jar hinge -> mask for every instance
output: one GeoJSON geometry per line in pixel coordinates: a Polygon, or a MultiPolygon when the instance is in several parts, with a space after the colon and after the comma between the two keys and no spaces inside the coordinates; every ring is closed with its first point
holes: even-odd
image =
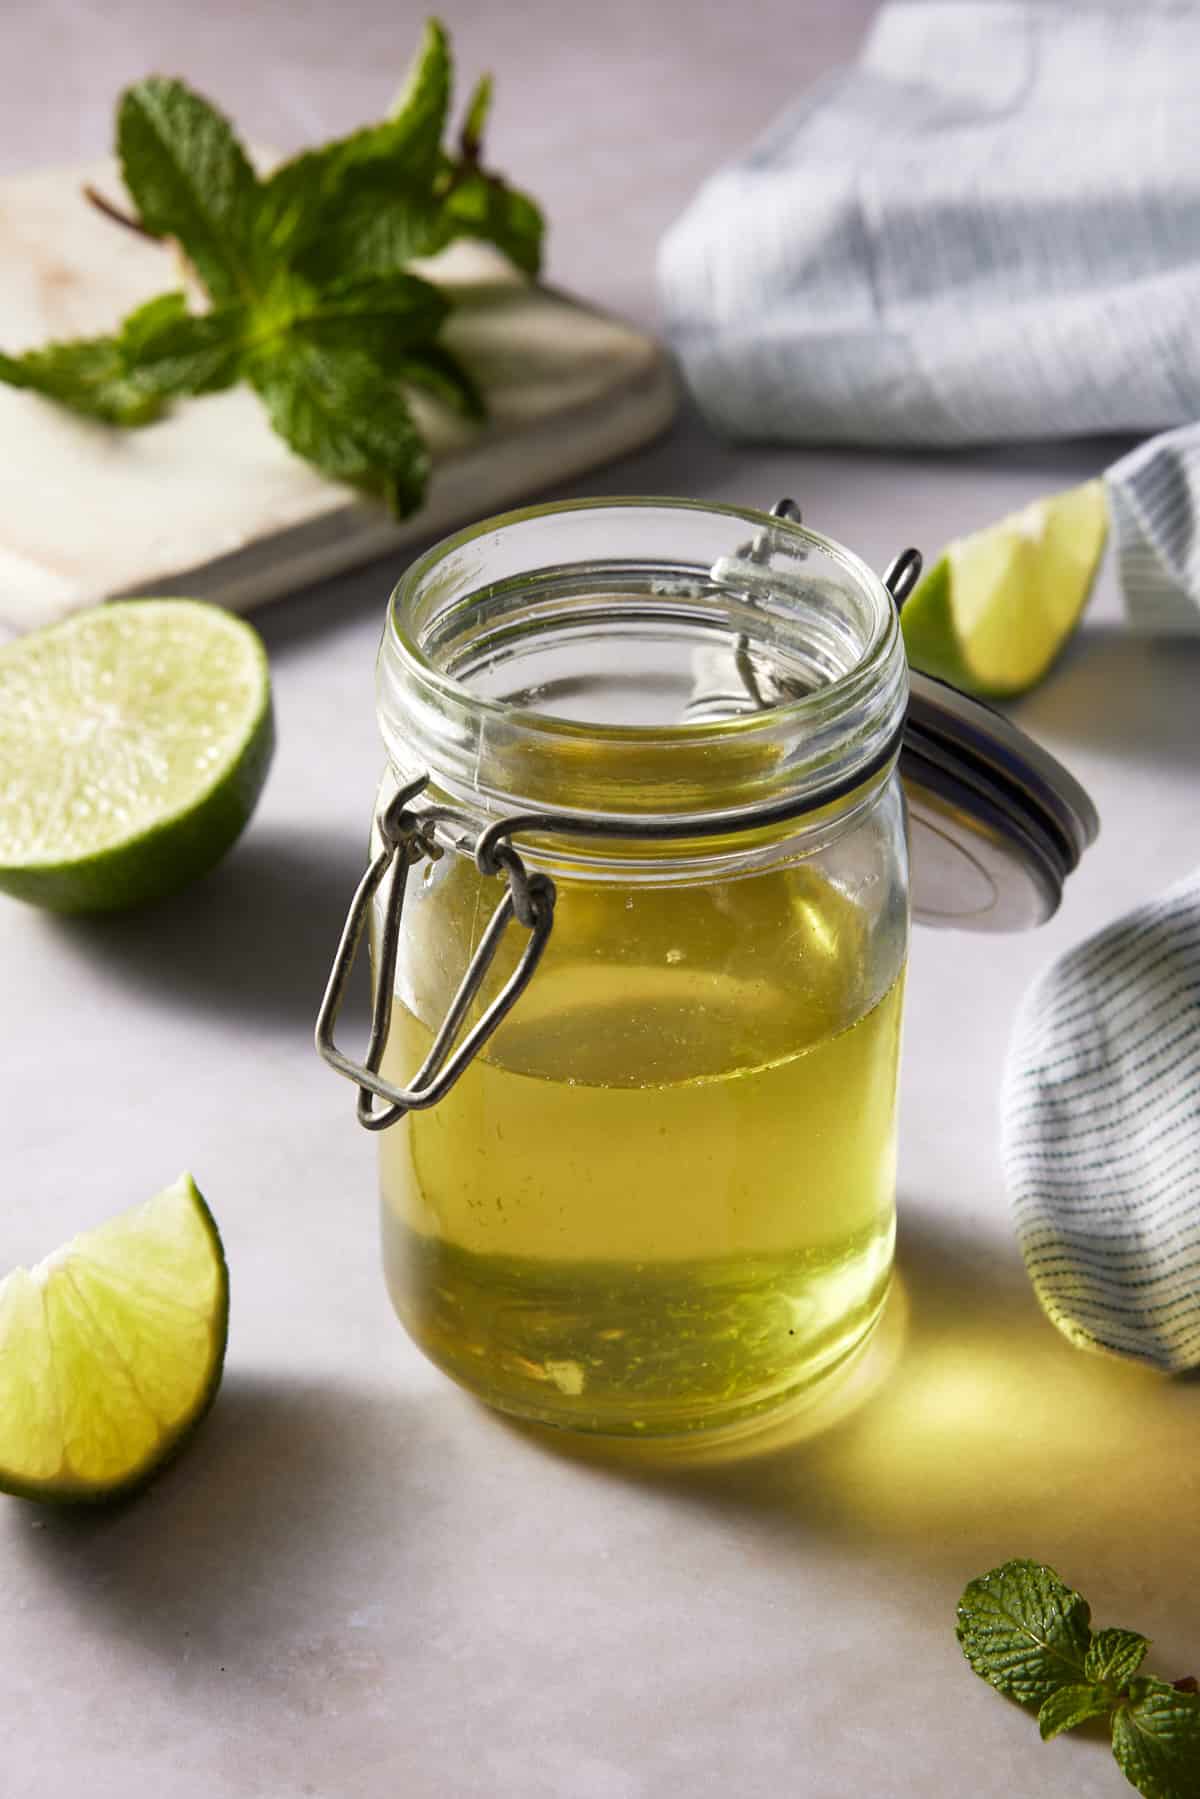
{"type": "MultiPolygon", "coordinates": [[[[923,568],[923,559],[920,551],[909,545],[893,557],[881,579],[899,612],[916,587],[923,568]]],[[[770,517],[799,525],[803,523],[802,509],[794,498],[785,495],[771,507],[770,517]]],[[[771,545],[770,531],[761,531],[746,551],[749,560],[759,562],[768,561],[771,545]]]]}
{"type": "Polygon", "coordinates": [[[378,1074],[391,1023],[395,970],[405,893],[410,869],[424,857],[435,861],[443,852],[434,835],[437,823],[448,816],[443,808],[414,813],[408,805],[428,784],[427,774],[401,788],[378,817],[382,846],[357,887],[341,936],[316,1025],[315,1044],[324,1061],[358,1086],[357,1117],[364,1128],[381,1131],[411,1111],[430,1108],[444,1097],[515,1004],[535,972],[551,930],[555,895],[553,880],[541,872],[530,873],[512,844],[496,844],[491,850],[487,872],[503,874],[508,888],[484,931],[425,1060],[407,1088],[396,1088],[378,1074]],[[361,1064],[341,1053],[334,1040],[335,1028],[374,898],[386,881],[369,1043],[361,1064]],[[454,1046],[464,1020],[494,960],[507,927],[514,919],[530,933],[516,969],[470,1031],[454,1046]],[[375,1110],[375,1099],[385,1101],[383,1110],[375,1110]]]}

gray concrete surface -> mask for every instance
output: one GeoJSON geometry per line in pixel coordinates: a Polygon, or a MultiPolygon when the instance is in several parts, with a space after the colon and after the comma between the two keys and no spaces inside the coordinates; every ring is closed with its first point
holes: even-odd
{"type": "MultiPolygon", "coordinates": [[[[373,718],[371,663],[393,567],[379,566],[277,603],[260,614],[277,681],[281,749],[261,810],[236,854],[203,886],[143,918],[61,924],[0,900],[0,1265],[31,1259],[191,1166],[218,1211],[232,1264],[234,1318],[224,1393],[190,1454],[134,1507],[70,1519],[0,1501],[2,1791],[6,1799],[162,1794],[174,1799],[745,1799],[1115,1794],[1121,1780],[1098,1740],[1040,1745],[1033,1723],[969,1676],[953,1638],[954,1603],[966,1579],[1010,1554],[1044,1557],[1088,1592],[1103,1622],[1131,1624],[1155,1637],[1154,1668],[1174,1676],[1196,1663],[1192,1568],[1200,1389],[1078,1355],[1042,1320],[1013,1243],[996,1154],[996,1104],[1004,1047],[1019,994],[1045,960],[1195,863],[1199,648],[1135,642],[1121,625],[1111,571],[1060,670],[1018,713],[1092,788],[1105,824],[1057,919],[1038,935],[1003,942],[924,934],[913,945],[904,1079],[900,1257],[908,1319],[892,1378],[854,1415],[818,1439],[745,1465],[648,1477],[555,1454],[482,1412],[422,1362],[392,1319],[377,1266],[372,1142],[354,1127],[349,1093],[312,1056],[310,1022],[361,848],[381,755],[373,718]]],[[[552,278],[650,322],[655,239],[701,175],[859,39],[868,5],[455,4],[448,9],[467,69],[497,69],[496,158],[548,201],[552,278]]],[[[6,169],[103,151],[113,89],[152,67],[175,69],[221,97],[257,140],[286,147],[355,122],[386,99],[419,17],[412,7],[135,4],[22,6],[8,14],[0,159],[6,169]]],[[[908,540],[928,546],[1106,462],[1109,444],[921,458],[730,450],[687,419],[667,441],[584,484],[588,492],[665,491],[765,503],[795,492],[811,520],[879,562],[908,540]]]]}

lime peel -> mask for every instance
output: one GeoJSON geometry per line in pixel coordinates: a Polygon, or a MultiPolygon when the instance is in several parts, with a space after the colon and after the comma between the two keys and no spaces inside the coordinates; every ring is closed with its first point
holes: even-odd
{"type": "Polygon", "coordinates": [[[1107,538],[1108,516],[1104,483],[1098,479],[1030,504],[984,529],[951,542],[906,604],[901,617],[909,657],[914,666],[966,690],[993,698],[1013,697],[1045,676],[1072,632],[1092,590],[1107,538]]]}
{"type": "Polygon", "coordinates": [[[64,1503],[107,1501],[139,1488],[183,1446],[211,1405],[220,1384],[227,1340],[229,1291],[227,1267],[217,1225],[190,1175],[185,1174],[153,1199],[68,1242],[30,1270],[17,1268],[0,1283],[0,1490],[21,1497],[64,1503]]]}
{"type": "Polygon", "coordinates": [[[271,761],[275,737],[266,651],[253,627],[218,607],[195,601],[145,599],[98,606],[0,648],[0,891],[60,913],[111,910],[145,903],[174,890],[210,869],[235,841],[254,809],[271,761]]]}

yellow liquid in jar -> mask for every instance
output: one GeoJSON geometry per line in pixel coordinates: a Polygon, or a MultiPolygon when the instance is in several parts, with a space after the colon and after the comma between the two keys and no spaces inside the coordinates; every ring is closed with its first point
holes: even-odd
{"type": "MultiPolygon", "coordinates": [[[[444,1100],[381,1136],[383,1249],[391,1297],[410,1335],[434,1362],[493,1405],[521,1416],[580,1430],[651,1436],[728,1425],[780,1405],[829,1374],[863,1339],[880,1313],[891,1272],[894,1220],[895,1099],[903,976],[856,1016],[855,995],[862,978],[862,921],[850,901],[810,873],[787,869],[756,878],[752,908],[703,888],[665,889],[651,899],[563,890],[548,955],[513,1014],[444,1100]],[[652,913],[648,925],[626,914],[625,959],[608,959],[624,910],[652,913]],[[721,957],[714,919],[739,954],[721,957]]],[[[398,1001],[382,1071],[401,1084],[426,1056],[433,1032],[398,1001]]]]}

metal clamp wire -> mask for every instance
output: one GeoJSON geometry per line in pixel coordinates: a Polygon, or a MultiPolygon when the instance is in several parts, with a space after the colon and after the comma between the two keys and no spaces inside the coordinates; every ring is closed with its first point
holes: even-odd
{"type": "Polygon", "coordinates": [[[384,845],[368,867],[354,895],[317,1020],[315,1047],[328,1064],[358,1087],[357,1116],[364,1128],[381,1131],[413,1110],[428,1109],[446,1095],[517,1002],[536,970],[552,928],[556,889],[550,875],[530,871],[509,839],[519,833],[675,840],[710,837],[787,822],[842,799],[890,766],[901,749],[903,721],[867,763],[814,794],[753,808],[667,820],[641,816],[532,812],[499,819],[479,834],[472,847],[476,864],[483,876],[503,875],[508,888],[477,946],[427,1056],[409,1085],[399,1089],[378,1074],[390,1029],[400,928],[409,872],[415,861],[444,853],[434,834],[439,824],[458,827],[453,846],[465,852],[472,850],[467,815],[443,804],[410,811],[409,804],[429,783],[424,775],[398,791],[378,817],[384,845]],[[334,1031],[372,903],[386,879],[388,883],[378,948],[370,1036],[363,1062],[355,1062],[336,1047],[334,1031]],[[513,919],[531,933],[515,971],[456,1049],[455,1040],[513,919]]]}
{"type": "Polygon", "coordinates": [[[367,1130],[384,1130],[412,1110],[427,1109],[442,1100],[516,1003],[536,970],[552,928],[555,890],[552,880],[542,873],[529,874],[515,849],[505,845],[502,859],[507,888],[475,950],[426,1057],[408,1087],[395,1087],[378,1073],[390,1028],[399,937],[408,872],[415,860],[442,853],[429,836],[430,815],[406,813],[407,801],[425,786],[426,776],[395,796],[378,820],[386,841],[358,885],[341,936],[316,1025],[315,1039],[318,1052],[329,1065],[358,1087],[357,1117],[367,1130]],[[372,904],[385,879],[389,879],[378,950],[369,1044],[362,1063],[339,1051],[333,1035],[372,904]],[[455,1047],[459,1032],[495,958],[508,925],[514,918],[529,931],[529,938],[514,971],[476,1023],[455,1047]],[[385,1102],[382,1110],[374,1109],[375,1098],[385,1102]]]}
{"type": "Polygon", "coordinates": [[[913,591],[923,569],[923,556],[915,547],[909,546],[897,554],[889,564],[882,579],[899,612],[913,591]]]}
{"type": "Polygon", "coordinates": [[[905,728],[902,720],[876,753],[863,764],[840,779],[821,786],[815,793],[749,808],[665,819],[646,815],[595,814],[587,815],[548,811],[529,811],[496,820],[481,832],[475,844],[475,863],[483,875],[495,875],[505,866],[502,853],[511,837],[524,834],[674,841],[711,838],[793,821],[843,799],[890,766],[901,749],[905,728]]]}

